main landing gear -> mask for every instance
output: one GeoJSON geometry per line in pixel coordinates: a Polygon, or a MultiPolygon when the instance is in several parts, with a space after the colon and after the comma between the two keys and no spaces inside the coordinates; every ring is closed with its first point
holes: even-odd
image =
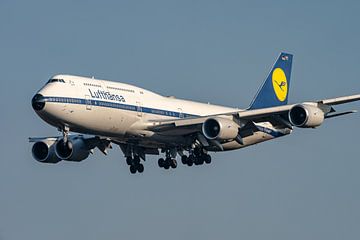
{"type": "MultiPolygon", "coordinates": [[[[210,164],[212,159],[210,155],[206,153],[206,151],[200,148],[196,148],[189,151],[189,155],[182,155],[181,158],[181,162],[185,165],[191,166],[196,165],[210,164]]],[[[173,168],[174,170],[177,166],[177,162],[174,156],[172,158],[169,151],[166,151],[166,158],[161,158],[158,160],[158,164],[160,168],[168,169],[173,168]]]]}
{"type": "Polygon", "coordinates": [[[176,159],[168,157],[164,158],[166,159],[161,158],[158,160],[158,164],[160,168],[169,169],[170,167],[174,169],[177,168],[177,163],[176,159]]]}
{"type": "Polygon", "coordinates": [[[126,161],[127,163],[130,167],[130,171],[133,175],[134,174],[137,172],[142,173],[144,171],[144,167],[139,156],[135,155],[132,159],[132,157],[126,157],[126,161]]]}
{"type": "Polygon", "coordinates": [[[126,161],[126,162],[129,167],[131,174],[135,174],[137,172],[141,173],[144,172],[144,166],[141,162],[142,160],[145,161],[145,155],[143,151],[141,151],[141,148],[138,148],[134,145],[126,144],[128,145],[122,144],[119,145],[124,154],[126,161]]]}
{"type": "Polygon", "coordinates": [[[204,163],[209,164],[211,163],[211,159],[212,160],[210,155],[200,150],[199,151],[195,150],[196,151],[190,152],[189,156],[184,155],[181,157],[181,161],[184,165],[193,166],[193,164],[198,165],[203,165],[204,163]]]}
{"type": "MultiPolygon", "coordinates": [[[[165,158],[158,158],[158,166],[167,170],[170,169],[176,169],[178,165],[176,158],[177,154],[181,156],[181,162],[185,165],[191,166],[196,165],[211,164],[211,157],[205,149],[198,147],[194,147],[194,148],[186,150],[190,154],[186,155],[184,153],[184,149],[180,150],[175,148],[167,149],[163,149],[162,152],[165,153],[165,158]]],[[[145,162],[145,155],[140,155],[143,154],[135,149],[128,147],[127,148],[123,147],[122,149],[125,155],[126,159],[126,163],[128,164],[131,174],[140,173],[144,172],[144,166],[141,162],[143,159],[145,162]]]]}
{"type": "Polygon", "coordinates": [[[174,153],[173,153],[169,150],[167,150],[166,153],[166,157],[165,159],[161,158],[158,160],[158,164],[160,168],[169,169],[170,167],[174,169],[177,168],[177,162],[175,158],[176,156],[176,152],[174,153]],[[174,154],[175,156],[173,156],[174,154]]]}

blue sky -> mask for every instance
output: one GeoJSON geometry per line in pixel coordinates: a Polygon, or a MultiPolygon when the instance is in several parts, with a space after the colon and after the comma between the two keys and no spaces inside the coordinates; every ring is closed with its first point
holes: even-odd
{"type": "MultiPolygon", "coordinates": [[[[201,167],[180,166],[174,172],[157,168],[156,158],[151,157],[145,164],[145,172],[141,175],[131,175],[120,151],[116,146],[106,158],[98,152],[82,163],[38,164],[31,156],[31,146],[27,141],[28,136],[53,136],[59,133],[39,119],[31,108],[30,99],[50,76],[59,73],[77,74],[129,83],[167,95],[237,107],[247,107],[280,51],[287,51],[294,54],[292,78],[289,101],[296,102],[359,93],[360,17],[360,4],[356,1],[195,1],[10,1],[0,1],[0,32],[1,106],[3,113],[1,117],[0,206],[0,240],[19,239],[211,239],[358,239],[360,235],[359,140],[359,114],[330,120],[318,129],[297,130],[290,136],[238,151],[213,154],[213,164],[201,167]]],[[[360,102],[337,107],[339,110],[360,109],[360,102]]]]}

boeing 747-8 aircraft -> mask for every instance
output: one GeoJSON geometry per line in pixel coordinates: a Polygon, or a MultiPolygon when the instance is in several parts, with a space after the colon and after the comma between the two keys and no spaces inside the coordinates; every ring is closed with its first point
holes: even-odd
{"type": "Polygon", "coordinates": [[[142,161],[146,160],[146,155],[155,155],[164,154],[164,158],[159,158],[158,163],[159,167],[166,169],[177,167],[176,157],[180,155],[182,163],[189,166],[207,164],[211,163],[209,152],[234,150],[290,134],[294,127],[303,128],[314,128],[320,126],[326,119],[355,112],[356,111],[335,112],[334,105],[360,100],[360,95],[355,95],[323,100],[293,104],[288,104],[292,60],[293,56],[287,53],[281,53],[277,59],[270,72],[249,107],[244,110],[178,99],[171,97],[165,97],[141,88],[127,84],[84,77],[68,75],[55,75],[35,95],[32,100],[32,106],[36,113],[46,122],[61,131],[63,135],[56,137],[30,138],[30,142],[34,142],[32,149],[33,157],[38,161],[44,163],[57,163],[63,160],[79,162],[85,159],[97,148],[106,155],[112,144],[118,145],[123,153],[131,173],[144,172],[142,161]],[[71,131],[78,134],[69,134],[71,131]]]}

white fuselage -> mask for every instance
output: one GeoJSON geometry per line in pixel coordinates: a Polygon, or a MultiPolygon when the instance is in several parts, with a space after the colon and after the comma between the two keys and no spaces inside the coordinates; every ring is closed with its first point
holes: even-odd
{"type": "MultiPolygon", "coordinates": [[[[183,142],[186,140],[177,136],[162,136],[148,130],[147,127],[155,121],[164,120],[164,121],[176,118],[186,118],[200,116],[206,116],[239,111],[238,109],[202,103],[162,96],[153,92],[127,84],[91,78],[68,75],[57,75],[51,79],[61,79],[64,81],[57,81],[49,82],[37,93],[42,95],[46,100],[46,104],[43,110],[38,112],[39,116],[48,123],[56,127],[61,128],[66,125],[71,131],[108,137],[115,139],[120,142],[127,142],[132,139],[141,145],[155,147],[160,147],[173,142],[183,142]]],[[[270,123],[257,123],[262,130],[244,139],[244,144],[242,145],[234,141],[224,144],[224,150],[236,149],[274,138],[276,134],[285,135],[290,132],[282,132],[282,129],[274,129],[270,123]]]]}

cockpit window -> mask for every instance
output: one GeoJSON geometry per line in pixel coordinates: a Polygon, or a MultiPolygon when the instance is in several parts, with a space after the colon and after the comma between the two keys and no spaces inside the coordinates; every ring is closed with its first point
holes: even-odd
{"type": "Polygon", "coordinates": [[[64,83],[66,82],[62,79],[50,79],[47,83],[59,82],[64,83]]]}

